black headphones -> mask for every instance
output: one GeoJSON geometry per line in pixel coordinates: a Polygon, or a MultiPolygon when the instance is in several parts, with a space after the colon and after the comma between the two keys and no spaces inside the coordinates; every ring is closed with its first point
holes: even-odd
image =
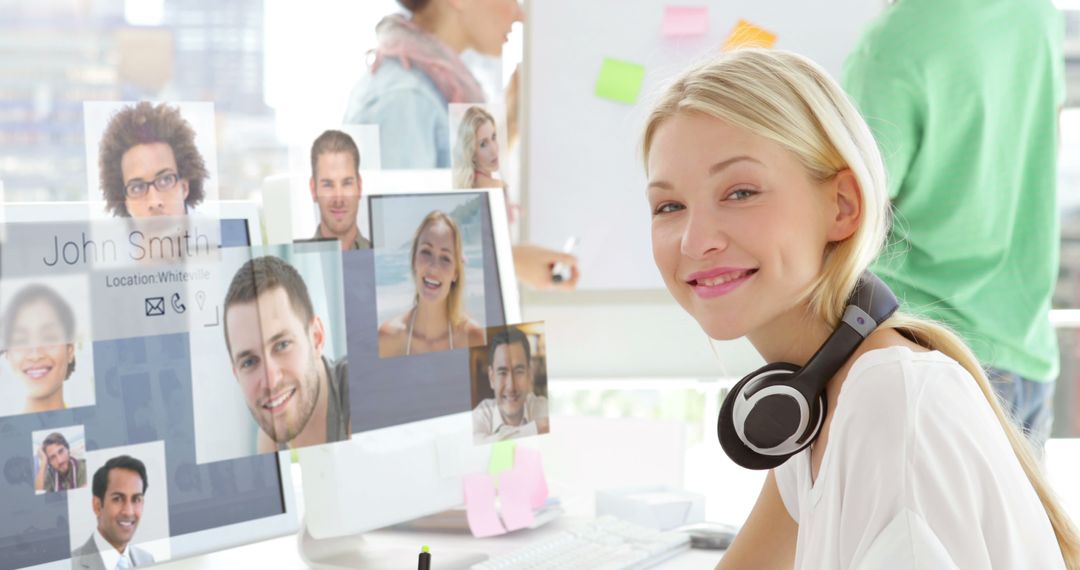
{"type": "Polygon", "coordinates": [[[817,437],[827,412],[825,393],[826,384],[844,364],[864,339],[897,310],[899,303],[889,288],[870,272],[865,272],[854,289],[839,325],[803,368],[784,362],[771,363],[747,375],[734,386],[725,398],[719,414],[717,430],[720,443],[726,454],[738,465],[751,469],[768,469],[776,467],[811,444],[817,437]]]}

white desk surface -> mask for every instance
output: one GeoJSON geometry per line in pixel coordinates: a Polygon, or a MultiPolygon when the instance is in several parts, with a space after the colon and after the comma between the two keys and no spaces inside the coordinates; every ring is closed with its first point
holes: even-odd
{"type": "MultiPolygon", "coordinates": [[[[482,539],[476,539],[467,534],[394,530],[381,530],[364,534],[364,539],[374,547],[396,547],[415,549],[418,554],[422,545],[429,545],[432,553],[432,568],[439,569],[439,551],[454,550],[465,550],[484,553],[491,557],[510,553],[547,538],[577,523],[587,521],[587,517],[564,516],[537,529],[519,531],[501,536],[482,539]]],[[[299,556],[296,536],[291,535],[162,565],[157,567],[172,570],[258,568],[293,569],[308,568],[299,556]]],[[[719,560],[722,551],[696,550],[692,549],[659,565],[665,569],[695,569],[712,568],[719,560]]]]}
{"type": "MultiPolygon", "coordinates": [[[[478,539],[465,532],[420,531],[392,528],[364,533],[362,540],[374,548],[401,548],[419,553],[421,546],[428,545],[432,553],[432,567],[438,570],[439,552],[454,551],[479,552],[494,557],[512,553],[591,519],[593,498],[592,491],[578,488],[566,488],[559,494],[560,483],[549,479],[549,484],[563,501],[563,507],[568,513],[536,529],[524,529],[500,536],[478,539]]],[[[298,550],[298,537],[294,534],[163,564],[154,567],[172,570],[233,570],[237,568],[257,568],[294,569],[309,568],[300,557],[298,550]]],[[[695,569],[712,568],[720,559],[723,551],[691,549],[659,565],[665,569],[695,569]]],[[[298,464],[292,464],[292,476],[299,514],[302,518],[304,510],[302,475],[298,464]]]]}
{"type": "MultiPolygon", "coordinates": [[[[590,492],[568,486],[560,490],[561,484],[548,478],[569,514],[537,529],[520,531],[497,537],[477,539],[466,533],[430,532],[390,529],[364,533],[364,539],[374,547],[398,547],[418,552],[422,545],[430,545],[433,556],[433,568],[438,568],[439,552],[461,550],[485,553],[490,557],[511,553],[589,519],[589,510],[592,500],[590,492]]],[[[164,564],[157,567],[174,570],[256,568],[307,568],[299,556],[296,535],[291,535],[164,564]]],[[[1080,520],[1080,487],[1074,482],[1080,479],[1080,439],[1050,440],[1047,445],[1047,472],[1055,491],[1074,520],[1080,520]]],[[[692,549],[660,565],[665,569],[695,569],[712,568],[720,559],[722,552],[692,549]]],[[[748,481],[732,484],[731,493],[752,489],[756,493],[761,481],[748,481]]],[[[293,476],[302,513],[302,496],[299,476],[293,476]]],[[[717,471],[711,465],[707,472],[715,481],[731,478],[729,473],[717,480],[717,471]]],[[[753,476],[761,473],[747,472],[753,476]]]]}

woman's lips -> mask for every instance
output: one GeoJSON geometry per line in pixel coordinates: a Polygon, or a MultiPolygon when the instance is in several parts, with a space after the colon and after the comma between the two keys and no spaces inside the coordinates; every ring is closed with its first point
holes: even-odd
{"type": "Polygon", "coordinates": [[[697,296],[704,299],[716,298],[727,294],[735,290],[754,276],[758,270],[754,268],[717,268],[716,269],[693,273],[687,281],[697,296]]]}
{"type": "Polygon", "coordinates": [[[39,366],[35,366],[23,369],[23,373],[30,378],[36,380],[43,378],[52,370],[52,366],[46,366],[43,365],[39,366]]]}

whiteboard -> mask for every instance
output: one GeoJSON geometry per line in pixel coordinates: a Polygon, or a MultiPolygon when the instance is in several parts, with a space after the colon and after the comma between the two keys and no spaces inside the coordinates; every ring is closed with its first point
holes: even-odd
{"type": "Polygon", "coordinates": [[[721,2],[642,0],[539,0],[528,3],[525,40],[526,127],[524,131],[526,236],[532,243],[560,249],[569,236],[579,237],[576,253],[581,260],[581,289],[653,289],[665,287],[651,256],[650,218],[645,197],[646,182],[640,156],[640,138],[650,101],[666,82],[693,63],[718,50],[740,18],[778,35],[775,47],[802,53],[825,67],[837,79],[843,62],[868,22],[886,6],[884,0],[775,0],[767,2],[732,0],[721,2]],[[633,106],[594,97],[595,82],[604,57],[644,64],[646,73],[639,98],[633,106]],[[703,36],[673,39],[661,35],[664,10],[667,5],[708,7],[708,32],[703,36]]]}

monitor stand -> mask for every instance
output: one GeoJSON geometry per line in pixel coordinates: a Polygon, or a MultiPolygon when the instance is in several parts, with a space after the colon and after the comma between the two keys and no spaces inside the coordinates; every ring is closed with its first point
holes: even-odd
{"type": "MultiPolygon", "coordinates": [[[[301,558],[313,568],[330,570],[377,569],[398,570],[411,567],[417,564],[421,543],[409,548],[394,546],[373,545],[361,535],[357,535],[320,539],[316,539],[309,534],[305,523],[298,534],[298,547],[301,558]]],[[[464,551],[449,551],[441,549],[432,553],[432,567],[442,570],[468,570],[471,566],[488,560],[488,556],[484,553],[464,551]]]]}

